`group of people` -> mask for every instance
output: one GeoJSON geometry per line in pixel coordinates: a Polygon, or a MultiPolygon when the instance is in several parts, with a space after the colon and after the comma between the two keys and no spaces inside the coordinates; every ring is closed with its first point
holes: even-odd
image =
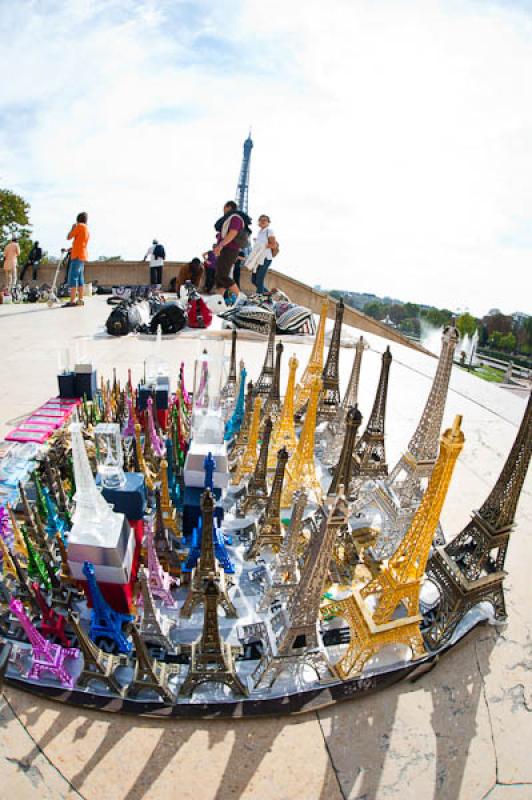
{"type": "MultiPolygon", "coordinates": [[[[216,241],[211,250],[203,253],[203,262],[197,257],[188,264],[188,274],[184,277],[208,293],[214,292],[223,296],[228,292],[238,296],[240,289],[240,270],[243,263],[253,273],[251,278],[258,294],[267,292],[265,278],[273,259],[280,250],[268,215],[260,214],[258,221],[259,229],[252,247],[250,246],[251,220],[246,213],[238,209],[236,203],[231,200],[225,203],[222,216],[215,222],[216,241]]],[[[80,212],[67,235],[67,239],[72,241],[67,281],[71,300],[65,305],[72,307],[84,305],[84,267],[88,257],[89,230],[87,212],[80,212]]],[[[150,285],[161,288],[163,281],[163,269],[166,256],[165,247],[155,238],[142,260],[149,260],[150,270],[150,285]]],[[[4,266],[7,288],[11,289],[17,285],[17,270],[20,248],[15,235],[4,249],[4,266]]],[[[21,281],[27,268],[31,266],[33,281],[37,278],[38,267],[43,255],[39,243],[35,242],[20,276],[21,281]]]]}

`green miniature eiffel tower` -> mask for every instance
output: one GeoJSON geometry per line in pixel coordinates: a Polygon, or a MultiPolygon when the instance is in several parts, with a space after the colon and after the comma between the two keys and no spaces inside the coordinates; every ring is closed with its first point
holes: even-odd
{"type": "Polygon", "coordinates": [[[25,524],[21,524],[21,531],[26,547],[28,555],[27,566],[28,576],[33,580],[37,581],[49,591],[52,587],[51,582],[42,556],[36,551],[30,538],[25,524]]]}
{"type": "Polygon", "coordinates": [[[42,521],[46,521],[48,516],[46,504],[42,488],[41,480],[36,470],[32,472],[32,479],[34,483],[36,491],[36,506],[38,514],[42,521]]]}

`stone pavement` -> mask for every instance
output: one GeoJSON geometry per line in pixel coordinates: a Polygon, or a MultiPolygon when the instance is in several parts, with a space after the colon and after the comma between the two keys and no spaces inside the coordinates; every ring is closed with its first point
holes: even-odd
{"type": "MultiPolygon", "coordinates": [[[[0,798],[87,798],[91,800],[130,800],[174,797],[198,800],[256,799],[363,800],[414,797],[424,800],[527,800],[532,797],[532,634],[529,565],[532,561],[532,476],[528,474],[508,554],[506,593],[510,621],[502,631],[486,626],[478,628],[416,683],[406,683],[361,700],[342,704],[300,717],[225,721],[161,721],[83,711],[34,698],[7,688],[0,703],[0,798]]],[[[107,377],[115,365],[122,380],[129,365],[138,377],[153,342],[134,337],[113,340],[102,333],[108,308],[98,296],[81,309],[0,306],[0,333],[3,346],[3,380],[0,385],[0,437],[18,419],[55,394],[56,348],[74,345],[76,339],[86,341],[100,373],[107,377]]],[[[445,416],[446,427],[456,413],[462,413],[466,444],[457,466],[442,519],[447,538],[454,536],[484,499],[497,476],[512,443],[525,405],[524,400],[455,368],[445,416]]],[[[400,345],[392,344],[394,360],[391,370],[387,426],[388,461],[392,465],[409,440],[427,396],[437,361],[400,345]]],[[[371,346],[362,365],[360,403],[362,413],[369,414],[386,340],[368,335],[371,346]]],[[[182,335],[162,342],[162,355],[171,363],[174,379],[182,357],[188,361],[187,381],[192,382],[190,362],[199,343],[182,335]]],[[[257,376],[263,357],[264,343],[240,340],[238,357],[243,356],[253,379],[257,376]]],[[[289,355],[295,351],[303,367],[310,347],[285,339],[284,383],[289,355]]],[[[354,350],[344,348],[340,360],[343,383],[347,383],[354,350]]]]}

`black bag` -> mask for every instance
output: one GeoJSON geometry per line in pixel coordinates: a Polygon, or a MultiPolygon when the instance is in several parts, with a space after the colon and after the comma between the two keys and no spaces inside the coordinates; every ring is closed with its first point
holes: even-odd
{"type": "Polygon", "coordinates": [[[157,259],[165,259],[166,256],[164,246],[159,243],[155,245],[153,252],[153,257],[157,259]]]}
{"type": "Polygon", "coordinates": [[[106,327],[109,334],[115,336],[124,336],[138,329],[142,323],[140,311],[136,304],[121,303],[112,310],[106,322],[106,327]]]}
{"type": "Polygon", "coordinates": [[[150,329],[152,333],[156,333],[159,325],[161,326],[162,332],[164,334],[176,333],[185,327],[187,322],[185,313],[181,307],[174,303],[168,302],[162,306],[158,312],[152,318],[150,324],[150,329]]]}
{"type": "Polygon", "coordinates": [[[31,303],[35,303],[39,301],[40,297],[40,292],[38,288],[34,287],[30,287],[27,291],[27,295],[26,296],[27,302],[31,303]]]}

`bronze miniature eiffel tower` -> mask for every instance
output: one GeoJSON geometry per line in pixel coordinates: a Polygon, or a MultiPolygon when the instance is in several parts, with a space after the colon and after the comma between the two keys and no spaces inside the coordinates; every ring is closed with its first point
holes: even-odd
{"type": "Polygon", "coordinates": [[[341,454],[333,473],[333,477],[328,490],[328,496],[336,495],[341,485],[347,494],[352,481],[353,465],[354,462],[353,457],[357,433],[362,420],[362,415],[358,409],[358,405],[356,405],[348,410],[346,421],[346,429],[341,454]]]}
{"type": "Polygon", "coordinates": [[[213,522],[214,498],[210,490],[206,489],[201,498],[202,526],[201,549],[197,565],[193,570],[188,594],[180,611],[180,615],[184,617],[190,617],[195,607],[205,601],[204,593],[205,581],[213,575],[219,589],[217,595],[218,601],[223,607],[227,616],[232,617],[238,617],[237,612],[228,595],[225,580],[225,573],[218,567],[215,557],[213,534],[213,522]]]}
{"type": "Polygon", "coordinates": [[[134,698],[144,691],[152,691],[158,694],[164,702],[170,704],[174,703],[175,695],[169,687],[169,680],[172,676],[179,675],[180,665],[169,665],[154,658],[150,657],[145,643],[136,625],[132,622],[129,627],[133,642],[136,658],[133,678],[126,691],[127,696],[134,698]]]}
{"type": "Polygon", "coordinates": [[[105,684],[109,690],[119,695],[123,695],[124,690],[114,675],[115,671],[124,663],[121,657],[104,652],[93,643],[81,626],[79,619],[79,615],[69,610],[68,615],[69,624],[74,631],[76,639],[76,645],[83,653],[83,668],[76,682],[76,686],[81,689],[87,687],[94,681],[99,681],[105,684]]]}
{"type": "Polygon", "coordinates": [[[458,331],[452,324],[443,330],[441,351],[438,365],[427,401],[415,432],[410,441],[407,452],[402,455],[386,481],[386,485],[391,488],[399,499],[401,508],[416,508],[420,502],[438,456],[439,439],[452,367],[454,353],[459,337],[458,331]]]}
{"type": "Polygon", "coordinates": [[[204,619],[202,635],[192,646],[191,661],[189,671],[180,689],[180,695],[189,696],[203,683],[212,682],[225,684],[236,694],[247,696],[248,691],[236,673],[232,647],[221,639],[218,622],[218,607],[221,603],[220,588],[212,571],[205,580],[201,590],[204,600],[204,619]]]}
{"type": "Polygon", "coordinates": [[[382,366],[376,394],[372,411],[365,430],[356,447],[356,456],[353,460],[353,476],[355,481],[383,478],[387,476],[388,472],[385,453],[385,420],[389,373],[392,360],[392,355],[388,346],[382,357],[382,366]]]}
{"type": "Polygon", "coordinates": [[[288,460],[288,453],[285,447],[278,452],[276,469],[266,507],[257,525],[258,533],[249,550],[246,554],[246,559],[256,558],[263,547],[270,546],[275,552],[279,549],[283,540],[283,533],[280,515],[282,489],[286,465],[288,460]]]}
{"type": "Polygon", "coordinates": [[[159,477],[160,481],[160,499],[161,511],[165,527],[173,533],[176,537],[181,538],[181,534],[176,517],[176,511],[171,502],[168,483],[168,462],[163,458],[160,463],[159,477]]]}
{"type": "Polygon", "coordinates": [[[253,389],[253,397],[259,396],[264,398],[268,396],[270,392],[273,380],[274,372],[274,354],[276,327],[275,315],[271,316],[266,353],[264,363],[258,379],[253,389]]]}
{"type": "Polygon", "coordinates": [[[172,545],[167,527],[166,527],[161,505],[161,497],[159,489],[155,489],[156,510],[155,514],[153,538],[156,551],[163,568],[172,575],[179,575],[181,568],[181,562],[178,553],[172,545]]]}
{"type": "Polygon", "coordinates": [[[321,524],[316,535],[312,538],[301,576],[288,608],[289,621],[278,642],[277,653],[269,658],[262,658],[253,675],[255,688],[266,686],[271,687],[281,672],[288,666],[296,667],[304,663],[313,667],[319,679],[323,678],[319,668],[323,668],[331,675],[332,671],[320,641],[318,630],[320,607],[329,572],[329,568],[338,529],[346,523],[348,515],[348,506],[344,497],[338,496],[333,506],[322,510],[321,524]]]}
{"type": "Polygon", "coordinates": [[[271,387],[262,411],[264,418],[269,415],[273,421],[277,420],[280,414],[281,403],[280,398],[280,379],[281,361],[284,348],[282,342],[278,342],[276,346],[276,354],[273,378],[271,387]]]}
{"type": "Polygon", "coordinates": [[[532,395],[530,393],[526,410],[513,445],[498,479],[493,489],[479,511],[475,511],[472,519],[456,538],[444,547],[437,547],[428,563],[426,573],[429,580],[437,585],[441,598],[424,633],[426,645],[431,649],[436,649],[450,640],[459,622],[470,609],[482,601],[489,601],[494,608],[496,620],[503,621],[506,615],[503,586],[505,576],[504,565],[517,506],[530,461],[532,449],[532,395]]]}
{"type": "Polygon", "coordinates": [[[146,570],[141,568],[138,577],[142,599],[143,614],[140,624],[140,634],[145,641],[152,645],[158,646],[170,652],[175,649],[169,638],[169,633],[172,623],[168,617],[162,617],[155,605],[146,570]]]}
{"type": "Polygon", "coordinates": [[[244,512],[265,505],[268,495],[267,472],[269,445],[273,426],[271,417],[269,415],[265,421],[259,453],[255,469],[249,481],[246,492],[246,497],[242,504],[242,511],[244,512]]]}
{"type": "Polygon", "coordinates": [[[327,420],[331,420],[335,417],[340,404],[339,375],[339,361],[341,332],[344,310],[344,304],[341,298],[336,306],[335,321],[326,362],[322,374],[322,388],[319,401],[317,415],[317,421],[327,420]]]}

